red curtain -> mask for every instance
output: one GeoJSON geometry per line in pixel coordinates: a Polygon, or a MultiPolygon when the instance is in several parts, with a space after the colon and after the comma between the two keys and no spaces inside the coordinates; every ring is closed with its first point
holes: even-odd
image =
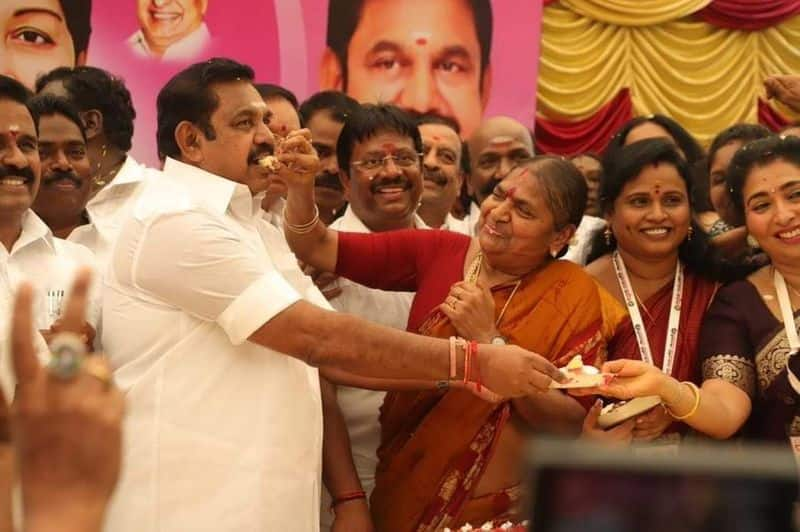
{"type": "Polygon", "coordinates": [[[760,30],[776,25],[793,16],[800,14],[800,0],[715,0],[705,8],[697,12],[695,16],[706,22],[715,26],[739,30],[760,30]]]}
{"type": "Polygon", "coordinates": [[[549,120],[541,117],[537,117],[535,127],[535,140],[538,153],[548,153],[568,156],[589,151],[602,153],[614,133],[626,122],[631,119],[633,111],[629,88],[623,88],[615,97],[601,108],[591,117],[578,121],[549,120]]]}
{"type": "Polygon", "coordinates": [[[777,111],[767,102],[760,98],[759,97],[757,110],[758,118],[758,122],[773,131],[777,133],[792,122],[777,111]]]}

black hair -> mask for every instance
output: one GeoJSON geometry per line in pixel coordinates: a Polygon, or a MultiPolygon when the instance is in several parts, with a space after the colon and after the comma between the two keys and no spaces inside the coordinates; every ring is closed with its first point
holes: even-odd
{"type": "Polygon", "coordinates": [[[800,168],[800,137],[790,136],[773,136],[751,142],[741,147],[734,156],[726,174],[726,183],[739,218],[738,222],[744,223],[744,204],[743,189],[748,175],[754,168],[766,165],[777,160],[783,160],[795,166],[800,168]]]}
{"type": "Polygon", "coordinates": [[[340,123],[344,123],[347,117],[355,111],[359,106],[358,102],[354,99],[339,91],[328,90],[315,93],[299,106],[299,113],[304,123],[307,125],[315,113],[323,110],[328,111],[333,119],[340,123]]]}
{"type": "Polygon", "coordinates": [[[171,78],[158,94],[157,101],[157,144],[160,157],[179,157],[181,153],[175,138],[175,130],[181,122],[188,121],[200,128],[207,139],[212,140],[217,136],[210,122],[211,116],[219,104],[219,100],[211,85],[218,83],[243,81],[252,83],[254,72],[251,67],[226,58],[213,58],[206,61],[194,64],[181,71],[171,78]]]}
{"type": "Polygon", "coordinates": [[[17,80],[8,76],[0,75],[0,101],[5,100],[10,100],[23,105],[27,105],[28,100],[32,97],[32,92],[20,82],[17,80]]]}
{"type": "Polygon", "coordinates": [[[74,52],[77,60],[78,53],[87,52],[91,33],[91,22],[92,0],[60,0],[61,8],[64,14],[67,28],[72,37],[74,52]]]}
{"type": "Polygon", "coordinates": [[[123,152],[128,152],[131,148],[136,114],[129,91],[121,79],[102,69],[88,66],[82,66],[74,68],[60,67],[53,70],[38,79],[36,85],[37,92],[41,92],[48,83],[61,81],[71,102],[79,112],[98,110],[103,118],[103,132],[109,143],[123,152]]]}
{"type": "Polygon", "coordinates": [[[409,113],[393,105],[387,104],[365,104],[359,106],[346,120],[338,139],[336,150],[340,169],[349,175],[352,153],[355,145],[382,132],[391,131],[412,139],[416,153],[422,153],[422,141],[416,121],[409,113]]]}
{"type": "Polygon", "coordinates": [[[761,125],[743,123],[741,124],[736,124],[725,129],[718,134],[713,140],[708,152],[708,170],[710,171],[715,156],[718,151],[727,145],[733,142],[741,142],[744,144],[774,135],[769,129],[761,125]]]}
{"type": "MultiPolygon", "coordinates": [[[[365,0],[330,0],[328,4],[326,43],[336,56],[341,66],[342,73],[343,87],[346,91],[348,81],[347,77],[348,65],[347,58],[350,42],[356,30],[361,18],[365,0]]],[[[493,28],[493,15],[490,0],[464,0],[470,8],[473,15],[475,30],[481,53],[480,80],[482,84],[484,74],[490,63],[493,28]]]]}
{"type": "Polygon", "coordinates": [[[70,101],[65,98],[49,94],[43,94],[32,97],[27,103],[38,131],[39,127],[40,119],[44,116],[60,115],[66,118],[77,126],[85,143],[86,139],[86,131],[78,110],[70,101]]]}
{"type": "Polygon", "coordinates": [[[258,83],[253,85],[264,100],[272,98],[282,98],[286,100],[297,110],[298,108],[298,100],[294,93],[283,87],[278,85],[266,83],[258,83]]]}
{"type": "MultiPolygon", "coordinates": [[[[638,141],[618,149],[613,159],[604,158],[603,179],[600,185],[600,203],[603,213],[607,215],[613,211],[614,203],[627,183],[637,178],[646,167],[664,164],[674,167],[685,183],[692,213],[694,212],[692,189],[694,185],[689,164],[671,141],[660,138],[654,138],[638,141]]],[[[718,250],[711,245],[709,236],[700,228],[691,215],[690,222],[693,237],[683,240],[678,249],[678,256],[688,271],[707,278],[717,280],[731,280],[739,277],[745,273],[726,261],[718,250]]],[[[598,232],[594,238],[589,258],[589,262],[616,249],[616,240],[612,238],[610,242],[606,242],[605,234],[598,232]]]]}

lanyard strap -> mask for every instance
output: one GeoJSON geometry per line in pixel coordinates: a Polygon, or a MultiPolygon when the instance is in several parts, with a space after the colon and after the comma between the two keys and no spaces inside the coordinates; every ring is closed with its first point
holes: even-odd
{"type": "Polygon", "coordinates": [[[786,364],[787,376],[790,384],[796,393],[800,394],[800,381],[791,370],[789,364],[789,359],[800,351],[800,341],[796,327],[788,290],[783,276],[775,269],[773,276],[773,280],[781,312],[785,330],[789,344],[790,350],[786,364]]]}
{"type": "MultiPolygon", "coordinates": [[[[612,253],[612,261],[619,285],[630,316],[642,360],[649,364],[654,365],[653,357],[642,318],[630,280],[624,263],[618,251],[612,253]]],[[[671,304],[668,322],[668,328],[664,351],[662,371],[671,376],[677,348],[684,280],[682,264],[678,260],[674,279],[671,304]]]]}

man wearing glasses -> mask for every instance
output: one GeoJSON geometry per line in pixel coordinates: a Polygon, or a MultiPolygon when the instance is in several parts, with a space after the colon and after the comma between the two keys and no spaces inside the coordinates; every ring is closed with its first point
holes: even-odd
{"type": "MultiPolygon", "coordinates": [[[[332,223],[331,229],[363,233],[427,227],[416,214],[422,191],[422,141],[414,118],[400,108],[390,105],[362,105],[347,117],[349,127],[343,130],[337,142],[337,154],[341,178],[349,204],[343,216],[332,223]]],[[[337,399],[348,428],[354,464],[368,501],[373,486],[380,436],[379,411],[386,393],[338,385],[337,399]]],[[[338,289],[323,287],[326,294],[339,294],[329,300],[334,309],[405,331],[413,293],[408,292],[390,292],[369,288],[344,279],[337,279],[338,289]]],[[[321,517],[323,532],[331,526],[332,517],[327,510],[330,500],[326,492],[323,497],[321,517]]],[[[343,508],[337,511],[356,511],[356,508],[343,508]]]]}
{"type": "Polygon", "coordinates": [[[468,221],[471,234],[475,234],[480,213],[479,207],[483,200],[491,194],[496,184],[502,180],[517,165],[533,157],[534,149],[530,132],[524,125],[509,117],[497,116],[484,121],[470,138],[468,144],[470,163],[470,173],[467,184],[468,192],[475,202],[470,205],[470,211],[465,219],[468,221]]]}

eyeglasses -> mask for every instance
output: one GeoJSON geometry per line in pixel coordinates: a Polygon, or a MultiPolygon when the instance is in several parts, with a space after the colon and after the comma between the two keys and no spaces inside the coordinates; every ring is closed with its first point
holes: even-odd
{"type": "Polygon", "coordinates": [[[419,164],[419,157],[422,155],[415,152],[407,151],[381,157],[370,157],[357,161],[352,161],[351,164],[358,167],[363,171],[370,172],[376,171],[387,165],[390,160],[399,168],[409,168],[419,164]]]}

